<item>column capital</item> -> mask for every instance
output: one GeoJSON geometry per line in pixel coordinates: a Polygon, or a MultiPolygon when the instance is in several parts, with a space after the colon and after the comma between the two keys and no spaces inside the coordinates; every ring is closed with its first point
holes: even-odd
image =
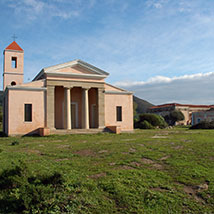
{"type": "Polygon", "coordinates": [[[50,88],[55,88],[55,85],[48,85],[45,87],[50,88]]]}
{"type": "Polygon", "coordinates": [[[63,87],[67,90],[70,90],[74,87],[63,87]]]}
{"type": "Polygon", "coordinates": [[[105,92],[105,88],[98,88],[98,91],[104,93],[105,92]]]}
{"type": "Polygon", "coordinates": [[[83,90],[89,90],[91,88],[89,87],[82,87],[83,90]]]}

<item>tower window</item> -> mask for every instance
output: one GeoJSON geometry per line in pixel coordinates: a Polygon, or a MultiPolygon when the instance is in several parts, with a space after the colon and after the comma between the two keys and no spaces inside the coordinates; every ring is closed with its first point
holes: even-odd
{"type": "Polygon", "coordinates": [[[32,122],[32,104],[25,104],[24,107],[25,108],[24,111],[24,121],[27,122],[32,122]]]}
{"type": "Polygon", "coordinates": [[[14,82],[13,80],[11,83],[11,86],[15,86],[16,84],[15,80],[14,82]]]}
{"type": "Polygon", "coordinates": [[[116,120],[118,121],[122,121],[122,106],[117,106],[116,109],[116,120]]]}
{"type": "Polygon", "coordinates": [[[17,57],[12,57],[12,68],[17,68],[17,57]]]}

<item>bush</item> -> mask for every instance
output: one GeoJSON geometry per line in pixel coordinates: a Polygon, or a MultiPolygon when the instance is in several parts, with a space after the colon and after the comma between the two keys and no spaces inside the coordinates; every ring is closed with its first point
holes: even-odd
{"type": "Polygon", "coordinates": [[[4,170],[0,175],[0,213],[52,213],[53,209],[55,205],[55,198],[60,198],[59,196],[62,190],[63,184],[63,178],[61,174],[56,172],[50,175],[42,175],[32,176],[27,168],[24,163],[20,162],[20,163],[12,168],[4,170]]]}
{"type": "Polygon", "coordinates": [[[214,129],[214,121],[209,122],[207,121],[201,121],[201,122],[190,127],[190,129],[214,129]]]}
{"type": "Polygon", "coordinates": [[[13,141],[11,144],[11,146],[19,145],[19,142],[17,141],[13,141]]]}
{"type": "Polygon", "coordinates": [[[154,128],[149,122],[145,120],[146,121],[140,122],[140,124],[139,128],[142,129],[153,129],[154,128]]]}
{"type": "Polygon", "coordinates": [[[139,124],[144,121],[147,121],[149,123],[154,127],[165,128],[167,127],[167,123],[165,121],[163,117],[155,114],[148,114],[144,113],[146,114],[141,114],[139,117],[139,124]]]}

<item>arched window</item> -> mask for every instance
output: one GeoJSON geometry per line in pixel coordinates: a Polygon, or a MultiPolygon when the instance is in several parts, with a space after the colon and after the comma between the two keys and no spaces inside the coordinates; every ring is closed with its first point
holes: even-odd
{"type": "Polygon", "coordinates": [[[14,82],[13,80],[11,83],[11,86],[15,86],[16,84],[15,80],[14,82]]]}

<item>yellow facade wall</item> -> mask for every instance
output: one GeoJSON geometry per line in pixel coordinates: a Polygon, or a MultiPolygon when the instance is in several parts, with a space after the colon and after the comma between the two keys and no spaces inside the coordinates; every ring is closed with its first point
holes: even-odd
{"type": "Polygon", "coordinates": [[[105,126],[119,126],[121,127],[121,131],[133,131],[133,98],[132,94],[112,94],[106,93],[105,96],[105,126]],[[116,108],[117,106],[121,106],[122,108],[122,121],[117,121],[116,118],[116,108]]]}
{"type": "Polygon", "coordinates": [[[45,121],[45,116],[44,95],[44,91],[35,91],[25,90],[27,91],[19,90],[10,90],[8,96],[9,94],[8,101],[8,120],[7,129],[6,127],[7,132],[6,134],[10,135],[31,134],[37,132],[39,127],[44,127],[45,121]],[[32,122],[25,122],[24,119],[24,104],[32,104],[32,122]]]}

